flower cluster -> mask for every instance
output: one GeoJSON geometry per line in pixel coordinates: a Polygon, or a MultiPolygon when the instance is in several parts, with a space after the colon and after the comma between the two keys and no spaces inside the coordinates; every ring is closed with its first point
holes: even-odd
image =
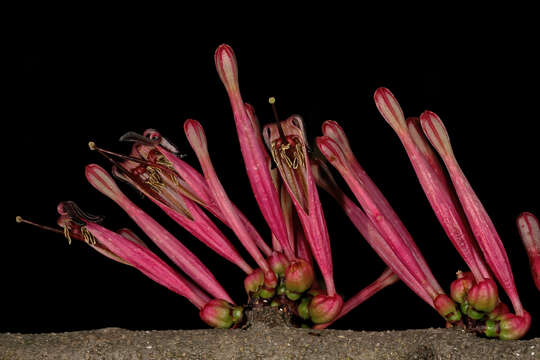
{"type": "MultiPolygon", "coordinates": [[[[175,270],[153,253],[136,234],[126,228],[115,232],[101,226],[102,218],[85,213],[73,202],[62,202],[58,207],[60,232],[68,238],[82,240],[107,257],[135,268],[153,280],[186,298],[199,309],[201,319],[212,327],[225,328],[241,326],[245,320],[244,307],[233,300],[202,261],[161,225],[129,199],[116,184],[113,176],[132,185],[196,238],[245,273],[244,286],[251,306],[288,306],[300,324],[320,329],[328,326],[383,288],[401,280],[445,319],[448,325],[473,329],[491,337],[514,339],[522,337],[530,327],[531,318],[520,302],[507,255],[493,224],[456,161],[445,127],[437,115],[426,110],[419,118],[405,118],[397,101],[389,90],[380,87],[375,93],[375,102],[381,114],[397,134],[407,153],[426,196],[447,235],[469,268],[468,272],[459,272],[447,295],[437,281],[414,240],[385,197],[355,158],[344,130],[334,121],[325,121],[313,152],[308,146],[303,119],[295,114],[281,122],[274,107],[275,123],[261,127],[252,107],[243,101],[240,91],[235,55],[228,45],[220,45],[215,53],[216,68],[230,99],[242,155],[253,194],[271,233],[270,245],[229,197],[213,166],[203,126],[197,120],[189,119],[184,122],[184,132],[198,160],[202,172],[185,162],[175,146],[153,128],[141,134],[129,132],[120,139],[132,143],[130,155],[117,154],[90,143],[90,147],[112,162],[112,175],[99,165],[91,164],[86,166],[86,178],[93,187],[116,203],[181,271],[175,270]],[[374,282],[344,302],[335,287],[329,235],[317,187],[326,191],[337,201],[354,225],[388,267],[374,282]],[[245,260],[216,224],[214,218],[231,229],[256,266],[245,260]],[[334,179],[328,164],[332,165],[347,183],[357,202],[348,197],[334,179]],[[500,301],[496,280],[508,296],[514,312],[500,301]],[[439,164],[439,156],[447,171],[439,164]]],[[[536,284],[540,289],[540,232],[537,218],[524,212],[518,219],[518,227],[528,252],[536,284]]],[[[32,223],[19,217],[18,222],[32,223]]]]}

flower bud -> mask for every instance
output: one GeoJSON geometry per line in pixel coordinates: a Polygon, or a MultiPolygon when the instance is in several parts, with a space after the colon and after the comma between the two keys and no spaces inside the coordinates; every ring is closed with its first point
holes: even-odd
{"type": "Polygon", "coordinates": [[[500,316],[499,331],[499,338],[503,340],[515,340],[520,338],[524,336],[529,329],[531,324],[531,317],[529,313],[525,312],[522,317],[509,313],[500,316]]]}
{"type": "Polygon", "coordinates": [[[510,312],[510,310],[507,305],[501,302],[499,302],[493,311],[492,311],[488,314],[488,318],[492,320],[499,320],[502,315],[510,312]]]}
{"type": "Polygon", "coordinates": [[[264,274],[263,272],[259,267],[246,277],[244,281],[244,285],[245,289],[248,294],[253,294],[259,291],[259,289],[263,286],[264,282],[264,274]]]}
{"type": "Polygon", "coordinates": [[[268,262],[271,268],[276,275],[280,277],[284,277],[286,270],[289,265],[289,263],[285,255],[279,252],[273,252],[271,256],[268,258],[268,262]]]}
{"type": "Polygon", "coordinates": [[[452,299],[457,303],[462,304],[467,298],[467,293],[472,287],[475,283],[474,278],[471,272],[458,272],[458,278],[451,283],[450,290],[450,294],[452,299]]]}
{"type": "Polygon", "coordinates": [[[307,261],[300,259],[296,259],[290,263],[285,273],[285,285],[288,290],[296,293],[300,293],[304,292],[310,288],[313,282],[314,278],[314,272],[312,267],[307,261]]]}
{"type": "Polygon", "coordinates": [[[475,310],[488,313],[492,311],[495,307],[499,301],[498,296],[498,292],[496,283],[491,279],[487,279],[478,283],[471,288],[468,293],[467,299],[470,304],[475,310]]]}
{"type": "Polygon", "coordinates": [[[218,73],[220,78],[227,90],[230,94],[238,92],[238,71],[237,64],[234,52],[231,47],[225,44],[222,44],[217,48],[214,56],[216,67],[218,73]]]}
{"type": "Polygon", "coordinates": [[[452,323],[455,323],[461,320],[461,314],[456,305],[452,300],[452,299],[445,294],[439,294],[434,300],[434,305],[437,311],[448,321],[452,323]]]}
{"type": "Polygon", "coordinates": [[[320,324],[329,322],[335,319],[339,314],[342,308],[343,304],[343,300],[340,295],[329,296],[320,294],[313,297],[309,306],[309,311],[312,322],[316,324],[320,324]]]}
{"type": "Polygon", "coordinates": [[[243,309],[239,306],[234,306],[222,299],[212,299],[200,310],[200,316],[203,321],[214,328],[230,328],[235,323],[241,320],[243,316],[243,309]]]}

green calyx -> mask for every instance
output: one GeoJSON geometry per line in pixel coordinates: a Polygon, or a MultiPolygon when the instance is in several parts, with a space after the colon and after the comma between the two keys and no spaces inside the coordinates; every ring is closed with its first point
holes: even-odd
{"type": "Polygon", "coordinates": [[[309,305],[311,300],[312,299],[307,297],[303,297],[298,305],[297,309],[299,317],[305,320],[309,319],[310,318],[309,305]]]}

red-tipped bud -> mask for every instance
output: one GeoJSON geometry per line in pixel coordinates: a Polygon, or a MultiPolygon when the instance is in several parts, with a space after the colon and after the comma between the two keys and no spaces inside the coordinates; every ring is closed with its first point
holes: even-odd
{"type": "Polygon", "coordinates": [[[222,299],[213,299],[206,304],[200,311],[200,316],[203,321],[214,328],[230,328],[235,323],[239,322],[242,318],[242,308],[238,306],[234,306],[222,299]]]}
{"type": "Polygon", "coordinates": [[[297,293],[301,293],[304,292],[310,288],[314,280],[314,274],[313,267],[306,261],[302,259],[296,259],[290,263],[285,273],[285,285],[287,290],[297,293]]]}
{"type": "Polygon", "coordinates": [[[471,272],[458,272],[458,278],[451,283],[450,290],[451,298],[456,302],[461,304],[467,299],[467,295],[469,291],[475,283],[473,275],[471,272]]]}
{"type": "Polygon", "coordinates": [[[501,302],[499,302],[493,311],[492,311],[488,314],[488,318],[492,320],[498,320],[500,319],[502,315],[509,313],[510,311],[509,307],[505,304],[501,302]]]}
{"type": "Polygon", "coordinates": [[[259,291],[259,290],[263,285],[265,280],[264,273],[260,268],[257,268],[257,269],[247,276],[244,281],[244,285],[245,289],[248,294],[253,294],[259,291]]]}
{"type": "Polygon", "coordinates": [[[277,285],[278,283],[277,278],[274,272],[270,270],[264,274],[264,286],[268,289],[274,289],[277,285]]]}
{"type": "Polygon", "coordinates": [[[452,300],[452,299],[445,294],[439,294],[434,300],[434,305],[436,309],[448,322],[455,323],[461,320],[461,314],[456,305],[452,300]]]}
{"type": "Polygon", "coordinates": [[[289,263],[286,257],[282,253],[278,252],[273,252],[271,256],[268,258],[268,262],[271,268],[276,275],[280,277],[284,277],[286,270],[289,265],[289,263]]]}
{"type": "Polygon", "coordinates": [[[309,312],[312,322],[316,324],[320,324],[329,322],[335,319],[339,314],[342,308],[343,304],[343,299],[338,295],[330,296],[319,294],[312,298],[311,302],[309,306],[309,312]]]}
{"type": "Polygon", "coordinates": [[[540,221],[531,213],[525,212],[520,214],[517,220],[517,224],[519,232],[528,255],[531,271],[536,287],[540,292],[540,221]]]}
{"type": "Polygon", "coordinates": [[[531,317],[528,312],[524,312],[524,314],[522,317],[509,313],[500,316],[501,319],[499,325],[499,332],[498,337],[503,340],[515,340],[520,338],[524,336],[529,329],[531,324],[531,317]]]}
{"type": "Polygon", "coordinates": [[[494,309],[498,302],[498,292],[496,283],[491,279],[487,279],[478,283],[471,288],[468,293],[467,299],[469,303],[475,310],[488,313],[494,309]]]}
{"type": "Polygon", "coordinates": [[[230,46],[225,44],[222,44],[216,49],[214,57],[217,71],[221,80],[226,88],[227,92],[230,94],[238,91],[238,71],[237,64],[234,52],[230,46]]]}

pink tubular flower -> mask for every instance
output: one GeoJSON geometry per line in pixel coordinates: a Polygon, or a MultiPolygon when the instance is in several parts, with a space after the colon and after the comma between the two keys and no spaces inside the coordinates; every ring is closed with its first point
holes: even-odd
{"type": "Polygon", "coordinates": [[[264,139],[271,152],[285,186],[292,200],[315,259],[320,269],[325,282],[327,294],[333,297],[336,293],[333,277],[333,268],[329,236],[315,181],[311,172],[311,166],[306,147],[305,131],[302,119],[298,116],[292,116],[279,124],[267,125],[263,131],[264,139]]]}
{"type": "Polygon", "coordinates": [[[538,290],[540,291],[540,224],[537,218],[532,213],[524,212],[518,216],[517,221],[519,232],[528,255],[531,272],[534,282],[538,290]]]}
{"type": "Polygon", "coordinates": [[[388,223],[409,249],[410,253],[413,257],[415,262],[421,270],[432,288],[438,293],[443,293],[442,289],[435,279],[424,258],[412,237],[385,197],[379,189],[359,163],[351,150],[346,134],[336,121],[325,121],[322,126],[323,135],[335,141],[341,150],[348,167],[356,179],[361,183],[366,194],[371,200],[385,218],[388,223]]]}
{"type": "Polygon", "coordinates": [[[433,299],[442,292],[439,285],[436,290],[428,280],[424,272],[417,262],[410,249],[403,239],[395,229],[386,216],[386,212],[380,208],[379,203],[373,199],[365,187],[365,182],[358,178],[358,175],[351,168],[349,160],[346,158],[342,149],[338,143],[328,136],[317,137],[317,144],[321,152],[328,160],[340,173],[351,189],[362,206],[366,214],[377,230],[384,239],[395,255],[411,273],[417,282],[422,285],[431,298],[433,299]]]}
{"type": "Polygon", "coordinates": [[[428,294],[423,287],[414,277],[409,270],[399,259],[386,242],[366,215],[338,186],[326,165],[321,162],[314,162],[312,165],[313,173],[318,185],[330,194],[340,205],[353,224],[378,255],[407,286],[428,304],[433,307],[433,300],[428,294]]]}
{"type": "Polygon", "coordinates": [[[246,107],[241,97],[238,81],[238,70],[234,51],[227,45],[223,44],[218,47],[214,56],[217,70],[221,80],[226,88],[232,107],[241,149],[250,183],[257,202],[262,213],[271,230],[281,245],[288,259],[293,259],[293,250],[290,246],[286,227],[280,206],[279,194],[272,181],[270,173],[270,160],[264,149],[260,136],[260,130],[252,109],[246,107]]]}
{"type": "Polygon", "coordinates": [[[375,93],[375,101],[379,111],[387,122],[394,130],[400,139],[410,159],[417,176],[424,191],[435,213],[447,235],[474,275],[477,282],[490,277],[485,267],[473,244],[472,235],[466,221],[456,206],[441,168],[428,146],[418,132],[414,133],[414,129],[407,125],[401,107],[391,92],[385,88],[379,88],[375,93]]]}
{"type": "Polygon", "coordinates": [[[267,261],[262,255],[250,236],[250,235],[243,223],[234,209],[232,204],[218,178],[210,159],[207,146],[206,137],[203,129],[199,122],[189,119],[184,124],[184,131],[189,142],[196,154],[203,171],[206,180],[215,200],[220,208],[221,212],[228,220],[228,222],[235,233],[246,249],[264,272],[267,286],[273,288],[276,284],[276,278],[267,261]]]}
{"type": "Polygon", "coordinates": [[[92,186],[118,204],[156,244],[167,256],[198,284],[216,298],[220,298],[226,300],[231,303],[234,303],[212,274],[202,262],[177,239],[152,218],[127,198],[118,187],[112,178],[104,169],[97,165],[91,164],[86,167],[86,175],[87,179],[92,186]]]}
{"type": "Polygon", "coordinates": [[[474,235],[481,249],[488,264],[510,299],[517,315],[522,316],[526,313],[523,308],[516,289],[512,272],[506,252],[491,220],[456,161],[445,127],[439,117],[434,113],[427,111],[421,115],[421,123],[423,131],[444,162],[449,173],[474,235]]]}
{"type": "MultiPolygon", "coordinates": [[[[139,243],[129,240],[123,236],[105,228],[78,215],[76,220],[84,222],[84,229],[90,233],[94,240],[103,246],[111,252],[136,268],[156,282],[185,297],[199,309],[203,307],[207,300],[191,289],[188,281],[178,274],[158,257],[147,248],[138,244],[139,243]]],[[[79,210],[70,205],[70,209],[65,209],[70,213],[74,213],[80,214],[79,210]]]]}

